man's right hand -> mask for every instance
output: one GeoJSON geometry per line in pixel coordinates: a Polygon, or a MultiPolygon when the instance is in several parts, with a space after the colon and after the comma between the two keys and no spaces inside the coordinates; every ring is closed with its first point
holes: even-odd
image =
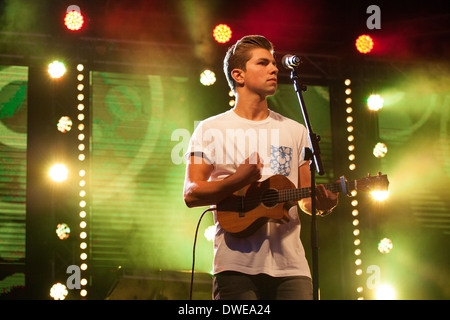
{"type": "Polygon", "coordinates": [[[261,179],[262,176],[261,171],[264,166],[258,153],[254,152],[242,163],[239,166],[236,171],[233,175],[235,180],[242,182],[246,182],[245,186],[261,179]]]}

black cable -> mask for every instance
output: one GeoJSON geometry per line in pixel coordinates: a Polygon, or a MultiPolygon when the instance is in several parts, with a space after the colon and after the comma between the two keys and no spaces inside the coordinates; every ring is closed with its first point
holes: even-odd
{"type": "Polygon", "coordinates": [[[206,212],[215,210],[215,208],[209,208],[204,211],[203,212],[200,217],[196,228],[194,241],[193,248],[193,254],[192,267],[191,274],[190,291],[190,295],[189,300],[192,300],[193,288],[194,273],[195,267],[195,254],[197,238],[199,227],[202,219],[206,212]]]}

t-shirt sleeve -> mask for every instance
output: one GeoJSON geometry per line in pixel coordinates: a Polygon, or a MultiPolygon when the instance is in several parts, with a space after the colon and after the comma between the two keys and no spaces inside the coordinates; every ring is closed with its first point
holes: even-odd
{"type": "Polygon", "coordinates": [[[210,164],[214,164],[214,143],[211,143],[211,134],[208,132],[211,130],[207,130],[204,122],[200,122],[200,123],[194,131],[193,135],[191,137],[189,144],[188,149],[184,156],[187,160],[192,155],[205,159],[206,163],[210,164]]]}
{"type": "Polygon", "coordinates": [[[304,148],[310,148],[310,143],[307,130],[305,126],[301,124],[299,124],[299,129],[298,138],[299,136],[298,143],[298,151],[299,157],[298,161],[299,167],[305,163],[308,162],[304,160],[304,148]]]}

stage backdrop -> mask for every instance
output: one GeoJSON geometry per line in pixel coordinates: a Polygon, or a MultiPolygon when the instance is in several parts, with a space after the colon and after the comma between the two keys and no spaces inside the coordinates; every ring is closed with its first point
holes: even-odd
{"type": "Polygon", "coordinates": [[[25,233],[26,201],[26,176],[27,162],[26,158],[27,142],[27,94],[28,68],[23,66],[0,66],[0,272],[0,296],[14,293],[15,289],[23,287],[25,283],[25,233]]]}

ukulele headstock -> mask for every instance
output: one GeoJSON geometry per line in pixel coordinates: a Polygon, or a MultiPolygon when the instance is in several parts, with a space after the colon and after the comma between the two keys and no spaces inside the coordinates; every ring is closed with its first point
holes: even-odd
{"type": "Polygon", "coordinates": [[[356,180],[355,186],[357,190],[368,191],[386,191],[388,190],[389,182],[387,178],[387,175],[382,175],[382,172],[377,172],[379,173],[375,176],[371,176],[369,173],[367,177],[360,179],[356,180]]]}

